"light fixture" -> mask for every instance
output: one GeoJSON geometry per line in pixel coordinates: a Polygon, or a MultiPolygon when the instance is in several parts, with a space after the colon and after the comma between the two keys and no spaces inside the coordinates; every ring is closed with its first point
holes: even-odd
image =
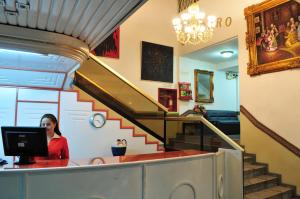
{"type": "Polygon", "coordinates": [[[196,45],[202,42],[206,42],[212,38],[214,30],[216,26],[216,17],[214,16],[208,16],[205,18],[206,14],[204,12],[200,11],[199,5],[197,3],[192,5],[188,8],[188,11],[181,14],[180,17],[177,17],[172,20],[173,26],[176,33],[177,39],[180,43],[185,44],[189,43],[195,45],[196,45]]]}
{"type": "Polygon", "coordinates": [[[226,73],[226,78],[227,80],[231,80],[237,78],[238,76],[238,72],[228,71],[226,73]]]}
{"type": "Polygon", "coordinates": [[[222,51],[220,52],[221,56],[225,58],[229,58],[233,56],[234,52],[232,51],[226,50],[228,51],[222,51]]]}

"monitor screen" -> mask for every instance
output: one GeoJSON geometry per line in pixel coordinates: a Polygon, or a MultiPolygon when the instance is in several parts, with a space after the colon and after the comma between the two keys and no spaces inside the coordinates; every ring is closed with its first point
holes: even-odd
{"type": "Polygon", "coordinates": [[[6,156],[47,156],[48,154],[47,137],[46,130],[45,128],[37,127],[1,127],[4,152],[6,156]]]}

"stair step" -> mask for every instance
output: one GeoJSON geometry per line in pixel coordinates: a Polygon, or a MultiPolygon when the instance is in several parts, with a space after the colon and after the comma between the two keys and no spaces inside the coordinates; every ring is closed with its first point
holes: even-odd
{"type": "Polygon", "coordinates": [[[294,190],[292,187],[286,186],[273,186],[273,187],[259,191],[247,194],[243,197],[246,199],[288,199],[292,198],[294,190]]]}
{"type": "Polygon", "coordinates": [[[244,193],[244,199],[300,199],[300,197],[295,195],[296,189],[295,187],[290,185],[282,184],[280,175],[271,173],[268,172],[268,165],[266,164],[256,162],[256,155],[254,154],[244,153],[244,193]]]}
{"type": "Polygon", "coordinates": [[[252,154],[245,154],[244,157],[244,162],[247,163],[255,163],[256,159],[256,156],[252,154]]]}
{"type": "MultiPolygon", "coordinates": [[[[200,138],[194,138],[194,135],[193,137],[189,137],[171,138],[169,140],[171,145],[175,143],[187,144],[187,145],[191,144],[195,145],[199,145],[197,146],[200,147],[200,138]]],[[[229,147],[229,145],[224,141],[223,141],[219,138],[204,137],[204,145],[209,146],[217,147],[218,148],[222,147],[225,148],[229,147]]]]}
{"type": "Polygon", "coordinates": [[[244,194],[246,194],[259,191],[263,189],[269,188],[274,186],[279,185],[280,181],[280,176],[278,175],[272,174],[268,174],[266,175],[262,175],[250,178],[244,180],[244,194]]]}
{"type": "MultiPolygon", "coordinates": [[[[183,141],[173,140],[171,141],[170,139],[170,143],[169,147],[174,149],[179,150],[192,149],[201,150],[200,145],[200,143],[185,142],[183,141]]],[[[203,148],[203,150],[211,152],[216,152],[219,150],[217,149],[223,146],[217,143],[204,143],[203,148]]]]}
{"type": "Polygon", "coordinates": [[[248,163],[244,163],[244,179],[246,179],[261,175],[266,174],[268,170],[268,165],[266,164],[258,163],[252,164],[248,163]]]}
{"type": "MultiPolygon", "coordinates": [[[[181,139],[197,140],[200,140],[201,138],[201,136],[199,135],[190,135],[178,134],[177,133],[176,138],[181,139]]],[[[204,138],[211,139],[221,139],[221,137],[220,137],[215,134],[210,134],[212,135],[204,135],[204,138]]],[[[233,140],[237,141],[238,143],[240,140],[240,135],[228,135],[228,137],[229,137],[233,140]]]]}
{"type": "Polygon", "coordinates": [[[244,152],[244,156],[255,156],[256,158],[256,154],[244,152]]]}
{"type": "Polygon", "coordinates": [[[200,149],[200,145],[198,144],[191,143],[187,143],[181,142],[176,140],[176,141],[170,143],[172,148],[177,149],[183,150],[186,149],[195,149],[199,150],[200,149]]]}
{"type": "Polygon", "coordinates": [[[200,142],[200,138],[193,138],[187,137],[183,137],[181,138],[175,138],[175,141],[182,142],[191,143],[198,144],[199,146],[200,142]]]}

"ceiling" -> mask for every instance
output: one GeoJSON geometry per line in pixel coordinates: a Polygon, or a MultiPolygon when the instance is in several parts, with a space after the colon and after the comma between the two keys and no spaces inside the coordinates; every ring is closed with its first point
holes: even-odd
{"type": "Polygon", "coordinates": [[[211,63],[213,64],[217,64],[225,62],[232,62],[237,60],[238,58],[238,39],[236,38],[230,40],[200,49],[189,54],[185,55],[185,57],[211,63]],[[221,51],[226,51],[229,50],[235,52],[231,58],[223,58],[220,54],[221,51]]]}
{"type": "Polygon", "coordinates": [[[98,46],[111,32],[133,12],[147,0],[53,0],[4,0],[0,0],[0,23],[17,26],[65,34],[79,39],[87,43],[91,50],[98,46]]]}
{"type": "Polygon", "coordinates": [[[69,85],[72,73],[81,65],[76,61],[70,58],[65,57],[51,54],[41,54],[33,53],[11,50],[0,49],[0,85],[9,86],[15,86],[45,88],[61,89],[69,87],[69,85]]]}
{"type": "Polygon", "coordinates": [[[239,71],[239,70],[238,66],[226,66],[228,67],[218,68],[217,67],[218,70],[223,71],[240,72],[239,71]]]}
{"type": "Polygon", "coordinates": [[[6,68],[19,70],[23,69],[24,70],[49,71],[62,72],[67,72],[71,70],[79,63],[73,59],[61,56],[49,54],[46,55],[42,54],[32,53],[12,50],[0,49],[0,69],[2,68],[6,68]]]}
{"type": "Polygon", "coordinates": [[[118,26],[136,10],[148,0],[0,0],[0,86],[12,86],[42,88],[55,89],[68,89],[72,82],[74,71],[78,69],[81,62],[87,58],[86,55],[97,46],[118,26]],[[31,53],[33,52],[38,52],[43,54],[31,53]]]}

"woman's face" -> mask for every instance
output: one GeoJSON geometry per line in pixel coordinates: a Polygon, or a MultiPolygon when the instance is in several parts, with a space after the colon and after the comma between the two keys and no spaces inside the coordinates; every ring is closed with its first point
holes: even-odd
{"type": "Polygon", "coordinates": [[[42,118],[41,127],[45,127],[47,132],[48,136],[51,136],[51,138],[54,134],[54,129],[56,125],[54,122],[53,122],[48,118],[44,118],[43,120],[42,118]]]}

